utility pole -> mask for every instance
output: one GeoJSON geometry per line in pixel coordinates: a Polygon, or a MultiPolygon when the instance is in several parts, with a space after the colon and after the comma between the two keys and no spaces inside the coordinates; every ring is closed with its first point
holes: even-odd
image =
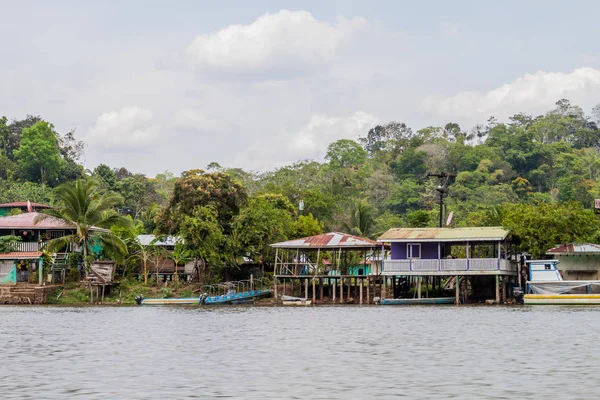
{"type": "Polygon", "coordinates": [[[437,174],[433,173],[427,173],[426,177],[430,177],[432,176],[440,178],[440,184],[435,188],[439,195],[439,227],[442,228],[443,226],[443,206],[444,198],[448,192],[448,182],[451,177],[455,177],[457,175],[450,173],[442,172],[437,174]]]}

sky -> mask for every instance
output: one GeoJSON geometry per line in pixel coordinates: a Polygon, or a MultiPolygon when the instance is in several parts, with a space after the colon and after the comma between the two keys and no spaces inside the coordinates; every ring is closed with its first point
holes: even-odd
{"type": "Polygon", "coordinates": [[[86,142],[84,164],[91,169],[101,163],[153,176],[166,170],[176,173],[217,162],[225,167],[265,172],[304,159],[323,160],[328,144],[341,138],[356,139],[376,125],[394,121],[405,122],[415,130],[457,121],[465,131],[493,116],[502,121],[519,111],[537,115],[551,109],[556,101],[565,97],[589,112],[600,100],[600,23],[600,2],[592,1],[451,1],[264,1],[171,1],[153,0],[55,1],[0,0],[0,114],[14,120],[36,114],[53,123],[59,133],[75,129],[76,137],[86,142]]]}

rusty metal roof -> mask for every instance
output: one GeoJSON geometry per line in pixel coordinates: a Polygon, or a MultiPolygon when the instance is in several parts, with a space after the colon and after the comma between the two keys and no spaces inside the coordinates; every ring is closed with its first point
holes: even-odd
{"type": "Polygon", "coordinates": [[[34,259],[38,259],[42,256],[43,252],[8,252],[10,253],[6,253],[0,254],[0,260],[15,260],[34,259]]]}
{"type": "MultiPolygon", "coordinates": [[[[0,208],[17,207],[27,207],[29,202],[25,201],[21,201],[19,202],[13,202],[0,204],[0,208]]],[[[30,202],[30,206],[37,208],[51,208],[51,206],[45,204],[30,202]]]]}
{"type": "MultiPolygon", "coordinates": [[[[62,219],[51,217],[45,218],[36,224],[35,219],[41,213],[33,212],[28,213],[24,213],[12,216],[0,217],[0,229],[48,229],[52,230],[55,229],[59,230],[68,229],[74,229],[75,226],[62,219]]],[[[105,229],[96,227],[92,227],[92,230],[109,232],[105,229]]]]}
{"type": "Polygon", "coordinates": [[[582,243],[583,244],[568,243],[570,244],[561,245],[550,249],[545,253],[550,254],[555,254],[559,255],[561,254],[565,255],[570,254],[600,254],[600,245],[596,244],[582,243]]]}
{"type": "Polygon", "coordinates": [[[509,232],[501,227],[470,227],[466,228],[393,228],[389,230],[377,239],[378,242],[444,242],[469,241],[496,241],[503,240],[507,237],[509,232]]]}
{"type": "Polygon", "coordinates": [[[278,248],[299,249],[303,248],[310,249],[331,249],[346,248],[350,249],[369,248],[379,247],[382,245],[375,241],[365,238],[338,232],[330,232],[328,233],[272,244],[271,247],[278,248]]]}

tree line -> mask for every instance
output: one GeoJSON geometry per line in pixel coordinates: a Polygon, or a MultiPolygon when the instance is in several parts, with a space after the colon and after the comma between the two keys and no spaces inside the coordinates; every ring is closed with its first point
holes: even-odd
{"type": "Polygon", "coordinates": [[[28,116],[22,120],[0,119],[0,202],[26,200],[54,204],[58,187],[68,182],[93,180],[99,195],[110,196],[113,209],[131,222],[129,229],[115,228],[114,232],[126,242],[142,232],[183,238],[187,251],[207,269],[216,273],[239,264],[242,256],[263,264],[272,261],[269,243],[330,231],[340,231],[373,238],[391,227],[416,227],[437,226],[440,180],[429,175],[443,173],[449,176],[444,212],[454,212],[453,226],[504,226],[509,228],[519,249],[540,257],[555,244],[576,241],[598,241],[598,221],[593,208],[594,199],[600,198],[600,107],[595,107],[588,116],[581,108],[562,98],[551,111],[535,116],[519,112],[503,122],[493,117],[467,131],[455,122],[414,130],[405,123],[395,121],[373,127],[357,140],[341,139],[329,144],[324,161],[304,160],[271,171],[255,172],[223,166],[213,162],[204,169],[186,171],[178,176],[167,171],[154,177],[103,164],[87,171],[80,163],[85,144],[75,138],[75,132],[58,133],[52,124],[37,116],[28,116]]]}

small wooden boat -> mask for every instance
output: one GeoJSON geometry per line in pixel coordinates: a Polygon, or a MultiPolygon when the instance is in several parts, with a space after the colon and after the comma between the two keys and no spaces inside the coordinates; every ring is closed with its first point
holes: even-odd
{"type": "Polygon", "coordinates": [[[431,304],[455,304],[455,297],[439,297],[437,298],[406,298],[388,299],[384,299],[380,300],[379,304],[384,305],[408,305],[431,304]]]}
{"type": "Polygon", "coordinates": [[[206,305],[229,304],[241,304],[246,303],[258,298],[270,295],[273,290],[249,290],[251,291],[240,292],[230,291],[229,293],[222,295],[211,296],[204,294],[197,297],[177,298],[149,298],[145,299],[141,296],[137,296],[135,300],[138,305],[206,305]]]}
{"type": "Polygon", "coordinates": [[[282,295],[281,298],[282,305],[304,306],[309,306],[313,303],[311,299],[297,297],[282,295]]]}

